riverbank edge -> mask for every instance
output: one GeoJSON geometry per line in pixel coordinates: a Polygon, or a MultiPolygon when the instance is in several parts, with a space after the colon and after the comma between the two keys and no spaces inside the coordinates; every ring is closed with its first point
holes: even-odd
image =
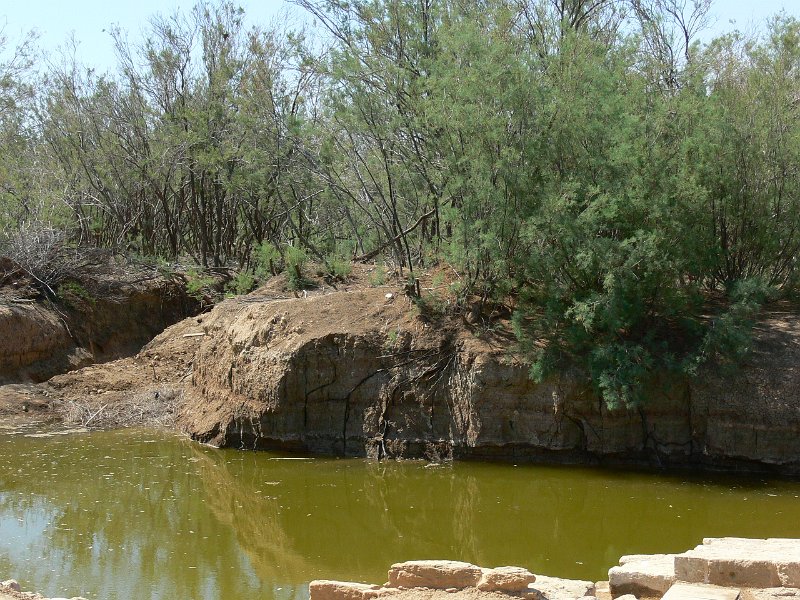
{"type": "MultiPolygon", "coordinates": [[[[712,599],[717,600],[782,600],[800,597],[800,539],[777,538],[759,539],[729,538],[706,538],[696,547],[679,554],[633,555],[621,557],[618,565],[608,569],[608,580],[594,582],[537,575],[521,567],[509,566],[489,568],[454,560],[416,560],[393,564],[389,569],[386,583],[379,585],[328,580],[314,580],[309,583],[309,600],[656,600],[712,599]]],[[[22,592],[16,580],[0,581],[0,600],[67,600],[63,598],[46,598],[33,592],[22,592]]],[[[69,600],[86,600],[78,596],[69,600]]]]}
{"type": "Polygon", "coordinates": [[[463,562],[446,560],[419,560],[393,564],[389,569],[386,583],[380,585],[315,579],[309,585],[310,600],[493,600],[686,600],[693,599],[738,600],[775,600],[800,597],[800,539],[705,538],[701,544],[681,554],[633,555],[621,557],[618,565],[610,568],[608,580],[595,582],[565,579],[536,575],[521,567],[486,568],[463,562]]]}
{"type": "Polygon", "coordinates": [[[791,312],[765,314],[759,324],[752,356],[735,371],[706,367],[696,378],[655,376],[649,385],[647,402],[632,406],[608,407],[580,374],[567,370],[541,382],[532,381],[525,359],[517,354],[508,331],[475,329],[457,318],[435,322],[416,311],[400,289],[355,288],[320,295],[266,302],[252,296],[236,305],[219,304],[198,329],[193,374],[185,390],[187,400],[177,419],[178,426],[196,440],[222,447],[292,451],[375,458],[475,459],[657,468],[669,467],[800,476],[800,370],[800,318],[791,312]]]}
{"type": "Polygon", "coordinates": [[[759,326],[753,356],[733,374],[707,369],[694,380],[653,381],[651,400],[640,406],[608,409],[575,373],[566,372],[537,384],[530,379],[527,364],[514,354],[511,340],[502,329],[482,329],[456,318],[435,322],[417,310],[398,283],[373,287],[355,279],[351,286],[336,289],[322,286],[300,297],[288,297],[280,277],[250,295],[227,299],[205,314],[179,321],[154,338],[137,355],[55,376],[46,383],[0,386],[0,413],[10,421],[62,419],[69,424],[97,428],[146,425],[179,430],[195,440],[217,446],[374,458],[420,458],[432,461],[485,460],[611,467],[752,473],[794,477],[800,475],[800,371],[800,317],[792,312],[764,314],[759,326]]]}

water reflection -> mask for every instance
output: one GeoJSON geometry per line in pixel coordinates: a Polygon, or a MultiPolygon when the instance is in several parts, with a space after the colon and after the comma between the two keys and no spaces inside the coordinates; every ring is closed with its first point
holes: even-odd
{"type": "Polygon", "coordinates": [[[20,435],[0,437],[0,577],[13,576],[46,593],[105,598],[305,598],[307,581],[319,577],[381,582],[390,563],[415,558],[452,558],[486,565],[519,564],[539,573],[599,580],[620,555],[628,553],[680,551],[697,544],[702,537],[723,535],[800,537],[800,487],[797,483],[688,478],[570,468],[477,464],[428,467],[419,462],[387,463],[319,458],[295,461],[273,454],[214,450],[172,436],[130,431],[84,434],[38,439],[20,435]]]}
{"type": "Polygon", "coordinates": [[[16,436],[14,443],[2,442],[0,480],[0,571],[20,579],[27,586],[54,595],[63,593],[98,598],[137,597],[162,598],[214,598],[242,589],[238,582],[250,572],[250,582],[260,582],[229,532],[206,519],[200,481],[190,462],[191,446],[176,439],[123,435],[93,434],[35,441],[16,436]]]}

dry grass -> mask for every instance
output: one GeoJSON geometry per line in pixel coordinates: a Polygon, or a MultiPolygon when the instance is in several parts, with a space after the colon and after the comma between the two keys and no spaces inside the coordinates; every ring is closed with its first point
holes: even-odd
{"type": "Polygon", "coordinates": [[[92,403],[68,400],[60,404],[58,409],[64,422],[88,428],[102,429],[141,426],[172,428],[179,408],[183,399],[183,390],[168,387],[144,391],[105,403],[100,399],[93,399],[92,403]]]}

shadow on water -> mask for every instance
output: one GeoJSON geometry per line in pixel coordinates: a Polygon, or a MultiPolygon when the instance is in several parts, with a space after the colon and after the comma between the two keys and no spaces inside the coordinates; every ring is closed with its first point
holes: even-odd
{"type": "Polygon", "coordinates": [[[89,598],[276,598],[306,598],[308,580],[322,578],[383,582],[391,562],[423,558],[451,558],[489,566],[515,564],[549,575],[597,580],[622,554],[683,551],[708,536],[800,537],[800,483],[794,482],[644,473],[577,468],[468,463],[432,467],[419,462],[380,463],[351,459],[313,458],[215,449],[199,446],[172,435],[138,431],[117,431],[38,438],[0,433],[0,577],[16,577],[28,587],[49,594],[83,595],[89,598]]]}

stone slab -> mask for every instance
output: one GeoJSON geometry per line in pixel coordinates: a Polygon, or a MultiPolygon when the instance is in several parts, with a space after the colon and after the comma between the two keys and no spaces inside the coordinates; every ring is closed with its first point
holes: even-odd
{"type": "Polygon", "coordinates": [[[536,576],[529,571],[520,567],[507,566],[490,569],[482,569],[482,576],[477,586],[479,590],[484,591],[518,592],[527,590],[528,585],[536,581],[536,576]]]}
{"type": "Polygon", "coordinates": [[[609,584],[611,593],[615,597],[625,594],[632,594],[636,596],[663,596],[675,581],[675,554],[656,554],[654,555],[630,555],[621,557],[619,566],[613,567],[609,570],[609,584]]]}
{"type": "Polygon", "coordinates": [[[735,588],[728,588],[703,584],[697,584],[678,582],[672,586],[662,598],[662,600],[740,600],[740,591],[735,588]]]}
{"type": "Polygon", "coordinates": [[[695,583],[705,583],[726,586],[761,588],[775,588],[779,587],[800,588],[800,540],[776,538],[765,539],[725,538],[708,538],[693,550],[675,556],[675,574],[677,580],[695,583]]]}
{"type": "Polygon", "coordinates": [[[419,560],[393,564],[388,573],[388,583],[390,587],[403,587],[407,588],[424,587],[437,589],[475,587],[480,582],[483,572],[481,568],[472,564],[458,561],[440,560],[419,560]]]}
{"type": "Polygon", "coordinates": [[[379,586],[349,582],[345,582],[329,580],[315,580],[309,583],[309,596],[310,600],[367,600],[378,597],[384,589],[379,586]]]}
{"type": "Polygon", "coordinates": [[[541,575],[536,575],[536,581],[528,586],[528,590],[534,590],[539,592],[545,600],[574,600],[588,596],[594,596],[595,586],[593,582],[578,580],[563,579],[554,577],[549,577],[541,575]]]}
{"type": "Polygon", "coordinates": [[[609,581],[599,581],[595,583],[595,588],[594,595],[596,598],[596,600],[613,600],[613,597],[610,591],[610,585],[609,581]]]}

